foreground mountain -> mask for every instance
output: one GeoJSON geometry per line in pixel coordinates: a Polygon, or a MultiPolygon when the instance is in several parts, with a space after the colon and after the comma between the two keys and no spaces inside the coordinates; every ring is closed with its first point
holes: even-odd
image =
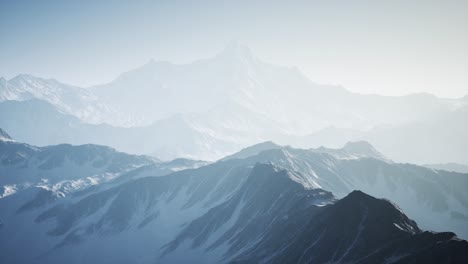
{"type": "Polygon", "coordinates": [[[451,263],[463,263],[467,258],[467,242],[459,239],[452,233],[433,233],[423,232],[396,207],[388,201],[378,200],[359,192],[354,192],[338,202],[331,193],[320,189],[304,186],[301,180],[305,175],[268,163],[247,164],[241,159],[230,159],[195,169],[184,170],[165,176],[140,178],[103,188],[74,193],[66,198],[37,206],[20,210],[14,206],[14,195],[0,200],[0,208],[2,223],[0,230],[1,262],[42,263],[127,263],[131,262],[148,263],[262,263],[309,262],[313,259],[315,263],[343,262],[348,261],[369,263],[387,260],[402,261],[410,259],[419,262],[434,254],[441,260],[447,260],[451,263]],[[28,249],[28,254],[18,251],[19,247],[28,249]]]}
{"type": "MultiPolygon", "coordinates": [[[[246,163],[265,162],[271,162],[288,169],[300,172],[302,177],[298,179],[305,186],[312,188],[322,188],[331,192],[341,199],[353,190],[359,189],[374,196],[387,198],[397,203],[409,216],[417,221],[423,228],[440,231],[450,230],[455,232],[462,237],[468,238],[468,196],[466,192],[468,185],[468,175],[459,173],[429,169],[425,167],[408,164],[395,163],[387,159],[366,142],[347,143],[344,148],[340,149],[319,148],[306,150],[269,144],[261,144],[239,152],[246,163]],[[245,157],[245,153],[250,153],[251,157],[245,157]]],[[[240,155],[236,154],[230,157],[234,158],[240,155]]]]}
{"type": "Polygon", "coordinates": [[[380,200],[358,191],[354,191],[334,204],[322,208],[316,212],[305,215],[305,225],[301,228],[297,228],[291,223],[279,224],[274,233],[269,234],[261,243],[250,249],[241,256],[237,257],[234,263],[393,263],[463,263],[468,261],[467,250],[468,242],[457,238],[454,233],[442,233],[424,232],[419,229],[416,223],[408,218],[397,206],[386,200],[380,200]],[[288,239],[284,239],[284,234],[287,234],[288,239]]]}
{"type": "MultiPolygon", "coordinates": [[[[464,191],[468,185],[465,176],[442,171],[434,171],[412,165],[398,164],[391,164],[387,158],[365,143],[351,144],[342,149],[318,148],[313,151],[306,151],[269,144],[256,145],[253,150],[244,150],[230,157],[244,158],[260,152],[259,150],[272,150],[258,156],[257,162],[271,161],[290,169],[300,171],[307,176],[303,181],[305,185],[329,190],[339,197],[343,197],[354,189],[359,189],[378,197],[386,197],[400,204],[408,214],[425,228],[442,231],[447,227],[463,237],[468,237],[467,223],[468,217],[466,204],[468,200],[464,191]]],[[[92,143],[103,142],[110,144],[116,141],[119,150],[145,149],[147,153],[156,146],[161,151],[173,154],[162,157],[167,159],[183,152],[187,156],[197,159],[194,153],[199,153],[202,148],[208,157],[213,158],[226,152],[232,152],[243,144],[233,146],[228,138],[221,138],[205,131],[194,132],[191,128],[193,122],[182,117],[160,122],[149,128],[114,128],[109,126],[84,124],[75,118],[61,114],[56,115],[50,104],[38,101],[18,102],[8,101],[0,104],[0,109],[15,109],[13,119],[4,111],[0,111],[0,120],[15,131],[19,131],[14,138],[30,139],[36,135],[44,135],[44,138],[57,140],[56,144],[68,141],[78,144],[83,143],[88,138],[93,138],[92,143]],[[23,122],[30,125],[25,129],[19,129],[21,124],[20,120],[37,120],[35,114],[44,112],[47,117],[36,122],[23,122]],[[215,145],[218,150],[216,153],[209,150],[215,145]],[[169,140],[165,135],[172,135],[169,140]]],[[[47,142],[37,142],[40,146],[47,142]]]]}

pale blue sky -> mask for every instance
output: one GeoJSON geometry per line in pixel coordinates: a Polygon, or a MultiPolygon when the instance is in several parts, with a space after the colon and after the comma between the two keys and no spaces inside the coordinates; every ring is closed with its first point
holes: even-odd
{"type": "Polygon", "coordinates": [[[100,1],[0,0],[0,76],[10,78],[20,73],[27,73],[43,77],[52,77],[67,83],[86,86],[110,81],[120,73],[144,64],[151,58],[181,63],[212,56],[221,50],[232,40],[238,40],[248,46],[262,59],[280,65],[297,66],[313,81],[324,83],[339,84],[355,92],[400,95],[416,92],[427,92],[446,97],[457,97],[468,94],[468,1],[376,1],[254,1],[100,1]]]}

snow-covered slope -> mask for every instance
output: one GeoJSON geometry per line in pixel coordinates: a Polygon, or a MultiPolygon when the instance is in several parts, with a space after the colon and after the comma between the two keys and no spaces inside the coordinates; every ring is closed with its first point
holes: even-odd
{"type": "Polygon", "coordinates": [[[106,105],[99,101],[96,95],[86,89],[61,83],[54,79],[45,79],[25,74],[21,74],[9,80],[0,77],[0,102],[7,101],[17,101],[40,100],[48,102],[52,105],[59,111],[66,114],[74,116],[87,123],[91,123],[95,124],[102,123],[106,123],[120,125],[132,125],[131,118],[127,115],[123,115],[123,113],[117,113],[113,108],[106,105]]]}
{"type": "Polygon", "coordinates": [[[38,187],[53,191],[55,196],[59,197],[71,192],[112,179],[127,171],[146,165],[157,163],[156,159],[143,156],[135,156],[122,153],[108,147],[93,145],[86,145],[74,146],[66,144],[46,147],[37,147],[11,140],[0,140],[0,198],[4,197],[25,189],[38,187]]]}
{"type": "Polygon", "coordinates": [[[220,53],[213,57],[186,64],[173,64],[169,62],[161,62],[151,61],[141,67],[123,74],[110,83],[90,88],[107,104],[119,106],[126,112],[134,112],[144,116],[150,122],[171,116],[177,113],[204,113],[216,108],[234,104],[246,109],[252,114],[262,115],[283,125],[283,129],[296,134],[306,134],[331,125],[362,129],[382,124],[400,124],[436,116],[455,107],[459,104],[458,100],[441,99],[427,94],[418,94],[400,97],[391,97],[354,94],[339,86],[321,85],[312,82],[296,68],[277,66],[263,61],[252,53],[249,48],[234,41],[220,53]]]}
{"type": "Polygon", "coordinates": [[[39,188],[49,191],[54,196],[59,198],[71,193],[114,180],[121,177],[117,182],[121,182],[146,176],[161,176],[180,170],[200,167],[208,164],[209,162],[184,159],[180,159],[164,162],[152,157],[127,154],[108,147],[89,144],[76,146],[65,144],[42,147],[38,147],[14,141],[4,130],[0,129],[3,136],[0,139],[0,198],[20,192],[30,188],[39,188]]]}
{"type": "MultiPolygon", "coordinates": [[[[465,191],[468,187],[468,175],[466,174],[429,169],[425,167],[408,164],[395,163],[385,158],[370,145],[363,142],[347,143],[342,149],[333,149],[321,148],[305,150],[288,147],[280,147],[274,144],[266,144],[271,147],[258,153],[250,152],[251,156],[244,159],[246,163],[263,162],[272,162],[285,168],[300,172],[301,177],[296,179],[303,184],[313,188],[322,188],[331,192],[339,198],[343,197],[353,190],[359,189],[374,196],[390,199],[402,207],[407,214],[418,222],[423,228],[439,231],[451,230],[463,237],[468,237],[468,195],[465,191]]],[[[250,150],[258,148],[254,146],[246,150],[250,150]]],[[[246,153],[245,150],[238,153],[246,153]]]]}
{"type": "Polygon", "coordinates": [[[379,260],[399,256],[420,259],[420,255],[413,252],[424,252],[427,243],[436,245],[438,258],[446,259],[450,256],[465,260],[467,243],[457,239],[452,233],[442,234],[424,233],[396,207],[388,202],[375,199],[355,192],[338,203],[330,192],[304,186],[298,179],[302,178],[300,172],[287,170],[271,163],[251,163],[244,159],[230,159],[195,169],[184,170],[166,176],[141,178],[103,189],[75,193],[65,199],[33,207],[28,203],[15,208],[12,196],[0,200],[0,208],[2,223],[0,230],[0,260],[7,262],[36,263],[81,263],[85,262],[100,263],[227,263],[232,261],[243,263],[284,263],[284,258],[297,258],[306,255],[320,254],[324,264],[329,258],[357,260],[366,256],[371,260],[379,260]],[[20,246],[28,248],[28,255],[16,250],[20,246]],[[344,243],[338,248],[330,246],[335,245],[338,237],[344,243]],[[397,247],[396,241],[404,242],[408,247],[397,247]],[[372,243],[372,250],[366,251],[366,243],[372,243]],[[429,242],[422,244],[421,237],[429,242]]]}

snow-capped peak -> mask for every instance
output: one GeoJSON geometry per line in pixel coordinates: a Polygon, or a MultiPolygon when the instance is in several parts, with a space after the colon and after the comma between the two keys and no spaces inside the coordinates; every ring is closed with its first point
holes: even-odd
{"type": "Polygon", "coordinates": [[[353,141],[355,142],[350,142],[346,143],[342,150],[344,150],[350,154],[360,156],[371,157],[381,159],[386,159],[383,155],[372,146],[369,142],[365,141],[353,141]]]}
{"type": "Polygon", "coordinates": [[[253,54],[250,48],[242,44],[238,41],[232,41],[227,45],[221,53],[219,53],[217,57],[220,58],[231,59],[243,61],[254,61],[257,59],[256,58],[253,54]]]}

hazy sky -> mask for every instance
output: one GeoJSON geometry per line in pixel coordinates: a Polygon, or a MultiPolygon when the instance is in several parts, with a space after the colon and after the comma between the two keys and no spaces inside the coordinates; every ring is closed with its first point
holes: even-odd
{"type": "Polygon", "coordinates": [[[266,61],[281,65],[297,66],[314,81],[322,83],[340,84],[352,91],[390,95],[401,95],[416,92],[427,92],[446,97],[457,97],[468,94],[468,0],[454,1],[406,1],[332,1],[241,1],[96,1],[0,0],[0,76],[10,78],[20,73],[27,73],[43,77],[52,77],[67,83],[86,86],[110,81],[122,72],[127,71],[145,63],[151,58],[181,63],[213,56],[232,40],[237,40],[251,48],[253,52],[266,61]]]}

